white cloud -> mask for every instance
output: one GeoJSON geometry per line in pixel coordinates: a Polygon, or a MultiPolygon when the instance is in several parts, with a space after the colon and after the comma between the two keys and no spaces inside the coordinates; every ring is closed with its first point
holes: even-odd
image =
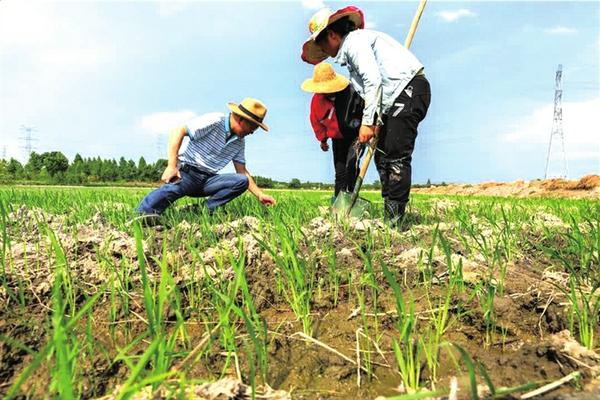
{"type": "Polygon", "coordinates": [[[556,34],[561,35],[570,34],[574,34],[578,32],[577,29],[567,27],[563,26],[556,26],[556,27],[545,29],[544,32],[550,34],[556,34]]]}
{"type": "Polygon", "coordinates": [[[318,10],[324,8],[326,8],[326,6],[323,1],[324,0],[302,0],[302,4],[303,8],[311,10],[318,10]]]}
{"type": "Polygon", "coordinates": [[[56,14],[49,4],[41,2],[11,1],[0,1],[0,43],[1,47],[13,45],[14,46],[34,44],[44,44],[55,41],[57,35],[60,28],[60,24],[56,22],[56,14]]]}
{"type": "Polygon", "coordinates": [[[158,14],[162,17],[169,17],[180,13],[187,9],[190,5],[190,1],[179,1],[172,0],[168,1],[161,1],[157,3],[157,10],[158,14]]]}
{"type": "Polygon", "coordinates": [[[143,116],[137,121],[136,126],[140,129],[149,134],[155,136],[168,134],[171,129],[196,117],[197,115],[193,111],[187,110],[179,110],[181,111],[167,112],[158,112],[143,116]]]}
{"type": "Polygon", "coordinates": [[[437,12],[436,15],[442,19],[447,22],[454,22],[463,17],[475,17],[477,14],[467,9],[460,9],[458,10],[449,10],[437,12]]]}
{"type": "Polygon", "coordinates": [[[377,25],[377,23],[373,21],[366,21],[365,26],[366,29],[376,29],[377,25]]]}
{"type": "MultiPolygon", "coordinates": [[[[588,101],[563,103],[563,128],[565,144],[568,159],[595,159],[600,160],[600,112],[600,97],[588,101]]],[[[553,119],[553,104],[548,104],[535,110],[531,114],[516,122],[513,129],[502,137],[506,143],[525,143],[543,145],[547,146],[549,142],[553,119]]],[[[545,150],[544,146],[539,148],[545,150]]]]}
{"type": "Polygon", "coordinates": [[[95,25],[87,23],[82,23],[81,14],[75,11],[71,14],[59,12],[55,4],[48,2],[0,1],[0,57],[13,58],[17,53],[20,62],[27,62],[29,66],[35,69],[34,75],[42,71],[50,76],[54,72],[68,79],[70,72],[75,72],[82,67],[87,68],[101,65],[110,60],[114,59],[114,44],[106,41],[99,35],[94,34],[95,25]]]}
{"type": "Polygon", "coordinates": [[[80,71],[80,70],[94,68],[115,60],[116,59],[114,48],[97,46],[88,48],[80,47],[68,47],[43,50],[38,53],[38,60],[42,68],[52,67],[57,69],[62,68],[80,71]]]}

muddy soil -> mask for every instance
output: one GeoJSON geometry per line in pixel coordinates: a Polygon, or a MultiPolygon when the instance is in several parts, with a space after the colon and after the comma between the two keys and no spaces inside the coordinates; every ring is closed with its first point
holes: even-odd
{"type": "MultiPolygon", "coordinates": [[[[491,333],[479,298],[470,294],[490,278],[490,270],[485,258],[478,254],[469,255],[459,240],[450,240],[451,256],[414,245],[414,240],[431,240],[433,225],[414,225],[406,232],[391,230],[379,220],[353,221],[344,228],[323,216],[314,219],[304,226],[298,244],[298,257],[314,267],[316,285],[311,306],[314,342],[301,335],[302,327],[277,285],[278,266],[272,255],[261,246],[266,234],[258,218],[244,217],[212,228],[213,247],[203,246],[202,230],[193,222],[184,221],[175,229],[146,229],[143,245],[150,281],[159,281],[163,242],[171,244],[165,254],[169,269],[181,295],[181,303],[191,343],[177,350],[188,351],[199,342],[211,324],[192,302],[192,292],[200,281],[218,284],[235,276],[227,254],[245,253],[245,272],[256,309],[267,322],[269,333],[268,355],[269,359],[268,385],[277,390],[270,398],[372,398],[399,394],[400,381],[392,348],[393,339],[397,339],[395,298],[380,268],[375,268],[373,278],[380,290],[364,290],[368,314],[361,315],[356,293],[357,283],[366,272],[363,250],[373,245],[413,301],[421,331],[431,321],[431,311],[445,297],[450,265],[461,265],[465,289],[452,296],[449,324],[443,340],[460,345],[487,370],[496,386],[515,386],[530,382],[552,382],[576,370],[583,374],[579,386],[565,385],[541,398],[599,398],[600,355],[580,346],[569,331],[568,304],[562,289],[569,278],[553,261],[526,249],[507,265],[505,271],[495,270],[492,279],[500,280],[500,272],[505,276],[504,285],[493,301],[497,319],[491,333]],[[371,367],[361,371],[356,366],[357,331],[365,331],[365,320],[379,348],[370,345],[371,367]],[[329,255],[335,254],[335,264],[340,278],[337,298],[327,286],[329,255]],[[431,270],[423,271],[423,257],[431,257],[431,270]],[[334,245],[332,253],[324,251],[334,245]]],[[[91,224],[69,225],[65,217],[22,206],[9,216],[8,234],[11,239],[6,258],[10,260],[0,292],[0,389],[2,395],[45,346],[51,334],[52,290],[56,265],[61,262],[44,226],[53,231],[67,259],[76,308],[98,291],[103,291],[90,316],[77,325],[76,334],[83,344],[87,335],[94,336],[95,352],[82,347],[78,376],[84,398],[112,396],[131,372],[124,361],[115,361],[118,352],[146,329],[139,263],[133,234],[113,227],[99,213],[91,224]],[[128,308],[111,299],[111,289],[117,286],[128,295],[128,308]],[[128,280],[114,280],[123,271],[128,271],[128,280]],[[110,310],[113,304],[121,305],[120,309],[110,310]],[[22,293],[24,298],[15,297],[14,293],[22,293]]],[[[457,352],[446,345],[441,351],[437,387],[447,386],[452,377],[459,376],[460,398],[467,398],[468,386],[465,369],[457,352]]],[[[188,379],[218,380],[226,361],[218,341],[214,341],[208,356],[188,370],[188,379]]],[[[45,397],[51,367],[43,364],[21,388],[35,397],[45,397]]],[[[557,229],[558,217],[539,215],[525,229],[542,241],[544,233],[534,227],[541,223],[557,229]]],[[[238,381],[226,383],[233,393],[222,398],[240,398],[248,389],[238,381]]],[[[238,375],[247,384],[247,370],[243,367],[245,356],[240,354],[241,371],[230,368],[232,377],[238,375]]],[[[455,206],[450,200],[435,203],[441,214],[455,206]]],[[[148,344],[142,341],[132,347],[130,353],[142,354],[148,344]]],[[[196,386],[190,386],[189,393],[209,397],[196,386]]],[[[437,230],[451,230],[452,223],[438,223],[437,230]]],[[[172,325],[176,319],[171,309],[164,316],[172,325]]],[[[162,398],[168,392],[164,388],[152,398],[162,398]]],[[[600,337],[600,328],[595,328],[596,337],[600,337]]],[[[366,366],[363,352],[361,364],[366,366]]]]}

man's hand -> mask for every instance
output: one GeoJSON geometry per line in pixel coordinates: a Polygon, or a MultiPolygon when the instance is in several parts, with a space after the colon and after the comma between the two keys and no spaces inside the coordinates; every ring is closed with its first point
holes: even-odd
{"type": "Polygon", "coordinates": [[[320,146],[321,150],[325,152],[328,151],[329,147],[328,143],[326,142],[328,141],[322,141],[320,144],[320,146]]]}
{"type": "Polygon", "coordinates": [[[258,197],[259,201],[264,205],[270,206],[276,204],[276,200],[272,197],[263,193],[261,193],[258,197]]]}
{"type": "Polygon", "coordinates": [[[377,130],[377,126],[375,125],[361,125],[359,131],[359,142],[361,143],[365,143],[369,141],[373,136],[375,136],[377,130]]]}
{"type": "Polygon", "coordinates": [[[161,180],[166,183],[172,183],[181,180],[181,176],[179,171],[177,167],[166,166],[168,167],[165,170],[162,175],[161,180]]]}

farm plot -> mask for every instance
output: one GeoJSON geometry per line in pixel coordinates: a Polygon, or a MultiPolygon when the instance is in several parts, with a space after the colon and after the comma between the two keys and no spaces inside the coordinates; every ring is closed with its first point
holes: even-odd
{"type": "Polygon", "coordinates": [[[166,225],[150,228],[128,223],[142,190],[0,188],[1,248],[0,295],[0,395],[11,398],[208,398],[220,394],[226,398],[370,398],[408,395],[416,393],[463,398],[515,398],[567,376],[568,381],[542,397],[588,398],[600,390],[599,322],[600,302],[600,203],[592,200],[546,199],[510,199],[415,195],[403,228],[391,230],[382,223],[377,194],[369,194],[377,208],[371,220],[335,222],[327,214],[328,193],[277,192],[278,205],[267,210],[250,197],[242,197],[214,215],[208,215],[202,202],[183,201],[168,212],[166,225]]]}

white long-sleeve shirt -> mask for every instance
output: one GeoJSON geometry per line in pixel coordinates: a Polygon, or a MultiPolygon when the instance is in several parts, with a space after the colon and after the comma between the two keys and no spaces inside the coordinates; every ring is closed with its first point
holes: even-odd
{"type": "Polygon", "coordinates": [[[358,29],[347,34],[340,46],[338,53],[334,58],[334,62],[347,67],[350,74],[350,81],[355,89],[365,101],[362,123],[364,125],[376,125],[375,115],[378,110],[378,89],[382,87],[382,113],[386,114],[392,106],[394,101],[400,94],[411,80],[423,67],[420,61],[405,47],[390,36],[381,32],[365,29],[358,29]]]}

